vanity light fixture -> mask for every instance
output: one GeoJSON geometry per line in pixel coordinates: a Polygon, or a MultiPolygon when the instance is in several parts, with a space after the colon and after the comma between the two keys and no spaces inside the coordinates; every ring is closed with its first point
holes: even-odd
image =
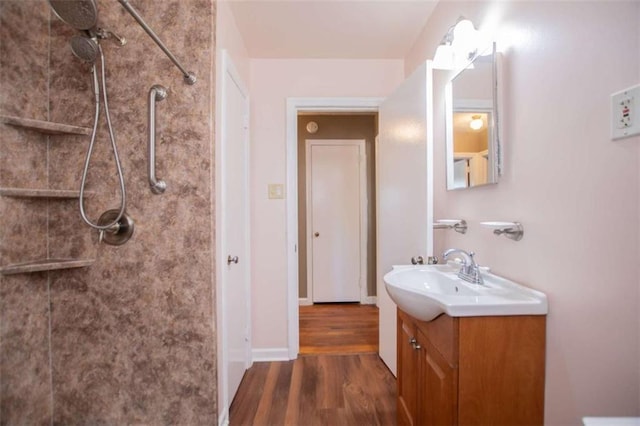
{"type": "Polygon", "coordinates": [[[481,130],[484,124],[481,115],[472,115],[471,120],[469,124],[469,127],[473,130],[481,130]]]}
{"type": "Polygon", "coordinates": [[[464,17],[460,17],[457,23],[448,29],[440,44],[437,48],[433,59],[435,67],[443,69],[455,69],[468,64],[470,60],[476,56],[478,49],[478,44],[479,34],[472,22],[464,17]]]}

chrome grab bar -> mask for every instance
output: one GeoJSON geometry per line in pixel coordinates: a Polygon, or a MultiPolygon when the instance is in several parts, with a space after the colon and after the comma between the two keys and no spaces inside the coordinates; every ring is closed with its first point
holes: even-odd
{"type": "Polygon", "coordinates": [[[167,97],[167,90],[163,87],[159,85],[153,85],[149,92],[148,113],[149,122],[148,135],[148,170],[150,189],[155,194],[160,194],[166,191],[166,182],[163,180],[157,180],[155,173],[155,133],[156,129],[155,118],[155,103],[164,99],[167,97]]]}
{"type": "Polygon", "coordinates": [[[121,4],[138,23],[169,58],[180,70],[183,74],[185,83],[192,85],[196,83],[196,77],[194,73],[186,70],[164,44],[150,27],[146,23],[136,10],[131,6],[127,0],[118,0],[121,4]]]}

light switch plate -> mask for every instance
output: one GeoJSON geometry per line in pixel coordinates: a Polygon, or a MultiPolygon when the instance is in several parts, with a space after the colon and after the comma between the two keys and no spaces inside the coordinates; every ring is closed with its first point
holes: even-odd
{"type": "Polygon", "coordinates": [[[284,197],[284,185],[282,184],[268,184],[268,198],[271,199],[283,199],[284,197]]]}
{"type": "Polygon", "coordinates": [[[613,140],[629,137],[640,134],[640,85],[637,85],[611,95],[611,136],[613,140]]]}

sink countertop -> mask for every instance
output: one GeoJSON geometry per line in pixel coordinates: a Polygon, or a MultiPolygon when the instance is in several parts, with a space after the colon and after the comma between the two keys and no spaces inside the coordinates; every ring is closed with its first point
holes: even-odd
{"type": "Polygon", "coordinates": [[[442,265],[396,265],[384,278],[387,291],[396,304],[406,312],[418,319],[428,321],[443,313],[453,317],[523,315],[544,315],[548,313],[547,299],[545,294],[482,270],[484,285],[470,284],[457,277],[458,267],[444,264],[442,265]]]}

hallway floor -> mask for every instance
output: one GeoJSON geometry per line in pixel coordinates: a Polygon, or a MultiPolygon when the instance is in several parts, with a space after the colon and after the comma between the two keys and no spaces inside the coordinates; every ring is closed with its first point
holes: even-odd
{"type": "Polygon", "coordinates": [[[255,363],[246,373],[230,409],[230,426],[246,425],[337,426],[375,425],[396,425],[396,380],[376,354],[351,355],[304,355],[293,361],[255,363]]]}
{"type": "Polygon", "coordinates": [[[299,320],[300,354],[345,354],[378,353],[378,308],[374,305],[363,305],[356,303],[332,303],[330,304],[317,304],[299,307],[299,320]]]}
{"type": "Polygon", "coordinates": [[[373,305],[347,304],[318,304],[300,307],[300,354],[297,360],[276,362],[256,362],[246,373],[230,409],[230,426],[250,425],[331,426],[374,425],[396,425],[397,381],[378,356],[378,308],[373,305]]]}

